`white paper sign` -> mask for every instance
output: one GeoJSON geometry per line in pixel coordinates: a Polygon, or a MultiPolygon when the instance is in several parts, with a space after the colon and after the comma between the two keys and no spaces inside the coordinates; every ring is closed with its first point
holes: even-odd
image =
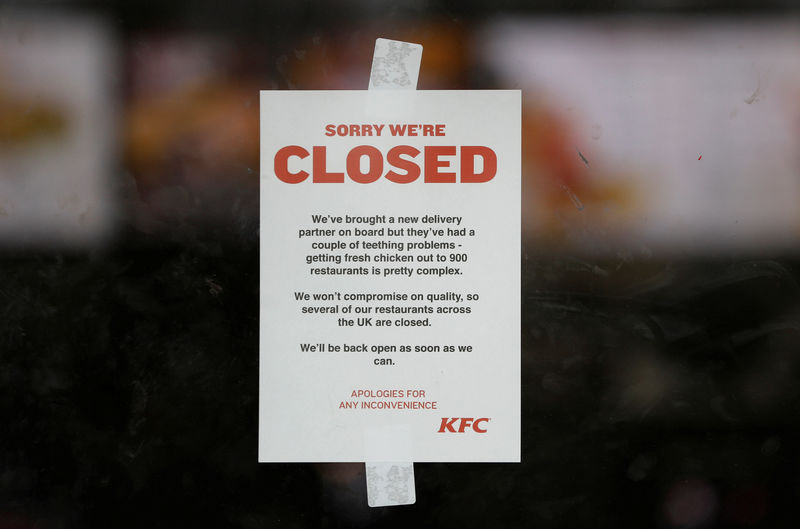
{"type": "Polygon", "coordinates": [[[516,91],[266,91],[261,93],[261,298],[259,462],[352,462],[375,461],[455,462],[518,462],[520,457],[520,92],[516,91]]]}

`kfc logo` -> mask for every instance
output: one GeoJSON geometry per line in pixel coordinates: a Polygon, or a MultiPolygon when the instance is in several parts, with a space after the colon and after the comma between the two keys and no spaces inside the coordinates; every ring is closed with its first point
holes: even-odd
{"type": "Polygon", "coordinates": [[[489,418],[480,418],[476,419],[472,418],[442,418],[438,433],[465,433],[468,428],[470,428],[476,433],[485,433],[488,431],[484,428],[480,425],[489,421],[489,418]]]}

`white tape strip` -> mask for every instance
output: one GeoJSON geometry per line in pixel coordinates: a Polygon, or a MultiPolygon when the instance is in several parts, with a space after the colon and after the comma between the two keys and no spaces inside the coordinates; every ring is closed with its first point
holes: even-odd
{"type": "Polygon", "coordinates": [[[373,507],[378,507],[414,504],[416,500],[413,463],[401,462],[385,462],[381,463],[366,463],[366,475],[368,506],[373,507]]]}
{"type": "Polygon", "coordinates": [[[366,474],[368,506],[377,507],[414,504],[416,499],[415,492],[414,473],[412,459],[412,445],[413,441],[410,428],[405,423],[372,428],[365,431],[364,437],[366,452],[366,474]]]}
{"type": "MultiPolygon", "coordinates": [[[[365,445],[367,452],[365,467],[368,503],[369,507],[379,507],[414,504],[416,499],[413,462],[411,462],[411,448],[413,440],[409,429],[406,425],[401,424],[382,428],[373,428],[365,432],[365,445]],[[396,460],[389,463],[388,459],[396,460]]],[[[422,45],[379,38],[376,41],[368,90],[391,90],[412,91],[416,90],[422,54],[422,45]]],[[[397,97],[392,107],[398,111],[408,103],[413,103],[413,98],[397,97]]],[[[384,113],[391,113],[391,109],[386,109],[385,100],[380,110],[384,113]]]]}
{"type": "Polygon", "coordinates": [[[423,48],[418,44],[377,38],[375,46],[369,85],[370,90],[382,89],[399,90],[397,89],[416,90],[423,48]]]}

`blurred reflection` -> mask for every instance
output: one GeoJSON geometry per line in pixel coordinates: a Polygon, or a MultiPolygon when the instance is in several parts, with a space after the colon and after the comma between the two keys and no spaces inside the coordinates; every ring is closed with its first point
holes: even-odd
{"type": "Polygon", "coordinates": [[[18,16],[4,19],[0,29],[0,245],[47,246],[61,247],[94,246],[104,241],[111,232],[116,221],[117,211],[111,178],[115,155],[115,108],[111,88],[119,68],[114,51],[114,42],[106,24],[96,19],[69,17],[18,16]]]}
{"type": "Polygon", "coordinates": [[[130,84],[125,135],[126,161],[135,178],[139,195],[148,213],[163,220],[189,217],[197,221],[218,221],[231,215],[232,208],[254,216],[257,203],[258,169],[258,90],[264,86],[259,83],[258,50],[212,35],[171,35],[161,36],[138,36],[130,43],[128,51],[130,84]]]}
{"type": "Polygon", "coordinates": [[[795,21],[663,18],[610,18],[595,20],[543,19],[496,21],[483,29],[481,60],[498,74],[501,86],[516,85],[524,89],[525,228],[528,238],[564,250],[607,254],[644,247],[661,252],[707,252],[723,249],[788,249],[800,243],[800,162],[796,148],[800,141],[800,26],[795,21]]]}

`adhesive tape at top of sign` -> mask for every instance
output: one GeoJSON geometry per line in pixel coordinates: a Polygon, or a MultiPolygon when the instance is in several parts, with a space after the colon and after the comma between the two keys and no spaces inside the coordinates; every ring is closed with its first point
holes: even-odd
{"type": "Polygon", "coordinates": [[[369,83],[369,90],[416,90],[422,54],[422,46],[418,44],[379,38],[376,41],[369,83]]]}
{"type": "Polygon", "coordinates": [[[376,41],[369,84],[369,93],[367,97],[367,113],[371,116],[378,118],[391,118],[407,114],[409,110],[414,108],[417,96],[416,91],[423,48],[418,44],[379,38],[376,41]],[[387,97],[386,91],[391,91],[391,97],[387,97]]]}

